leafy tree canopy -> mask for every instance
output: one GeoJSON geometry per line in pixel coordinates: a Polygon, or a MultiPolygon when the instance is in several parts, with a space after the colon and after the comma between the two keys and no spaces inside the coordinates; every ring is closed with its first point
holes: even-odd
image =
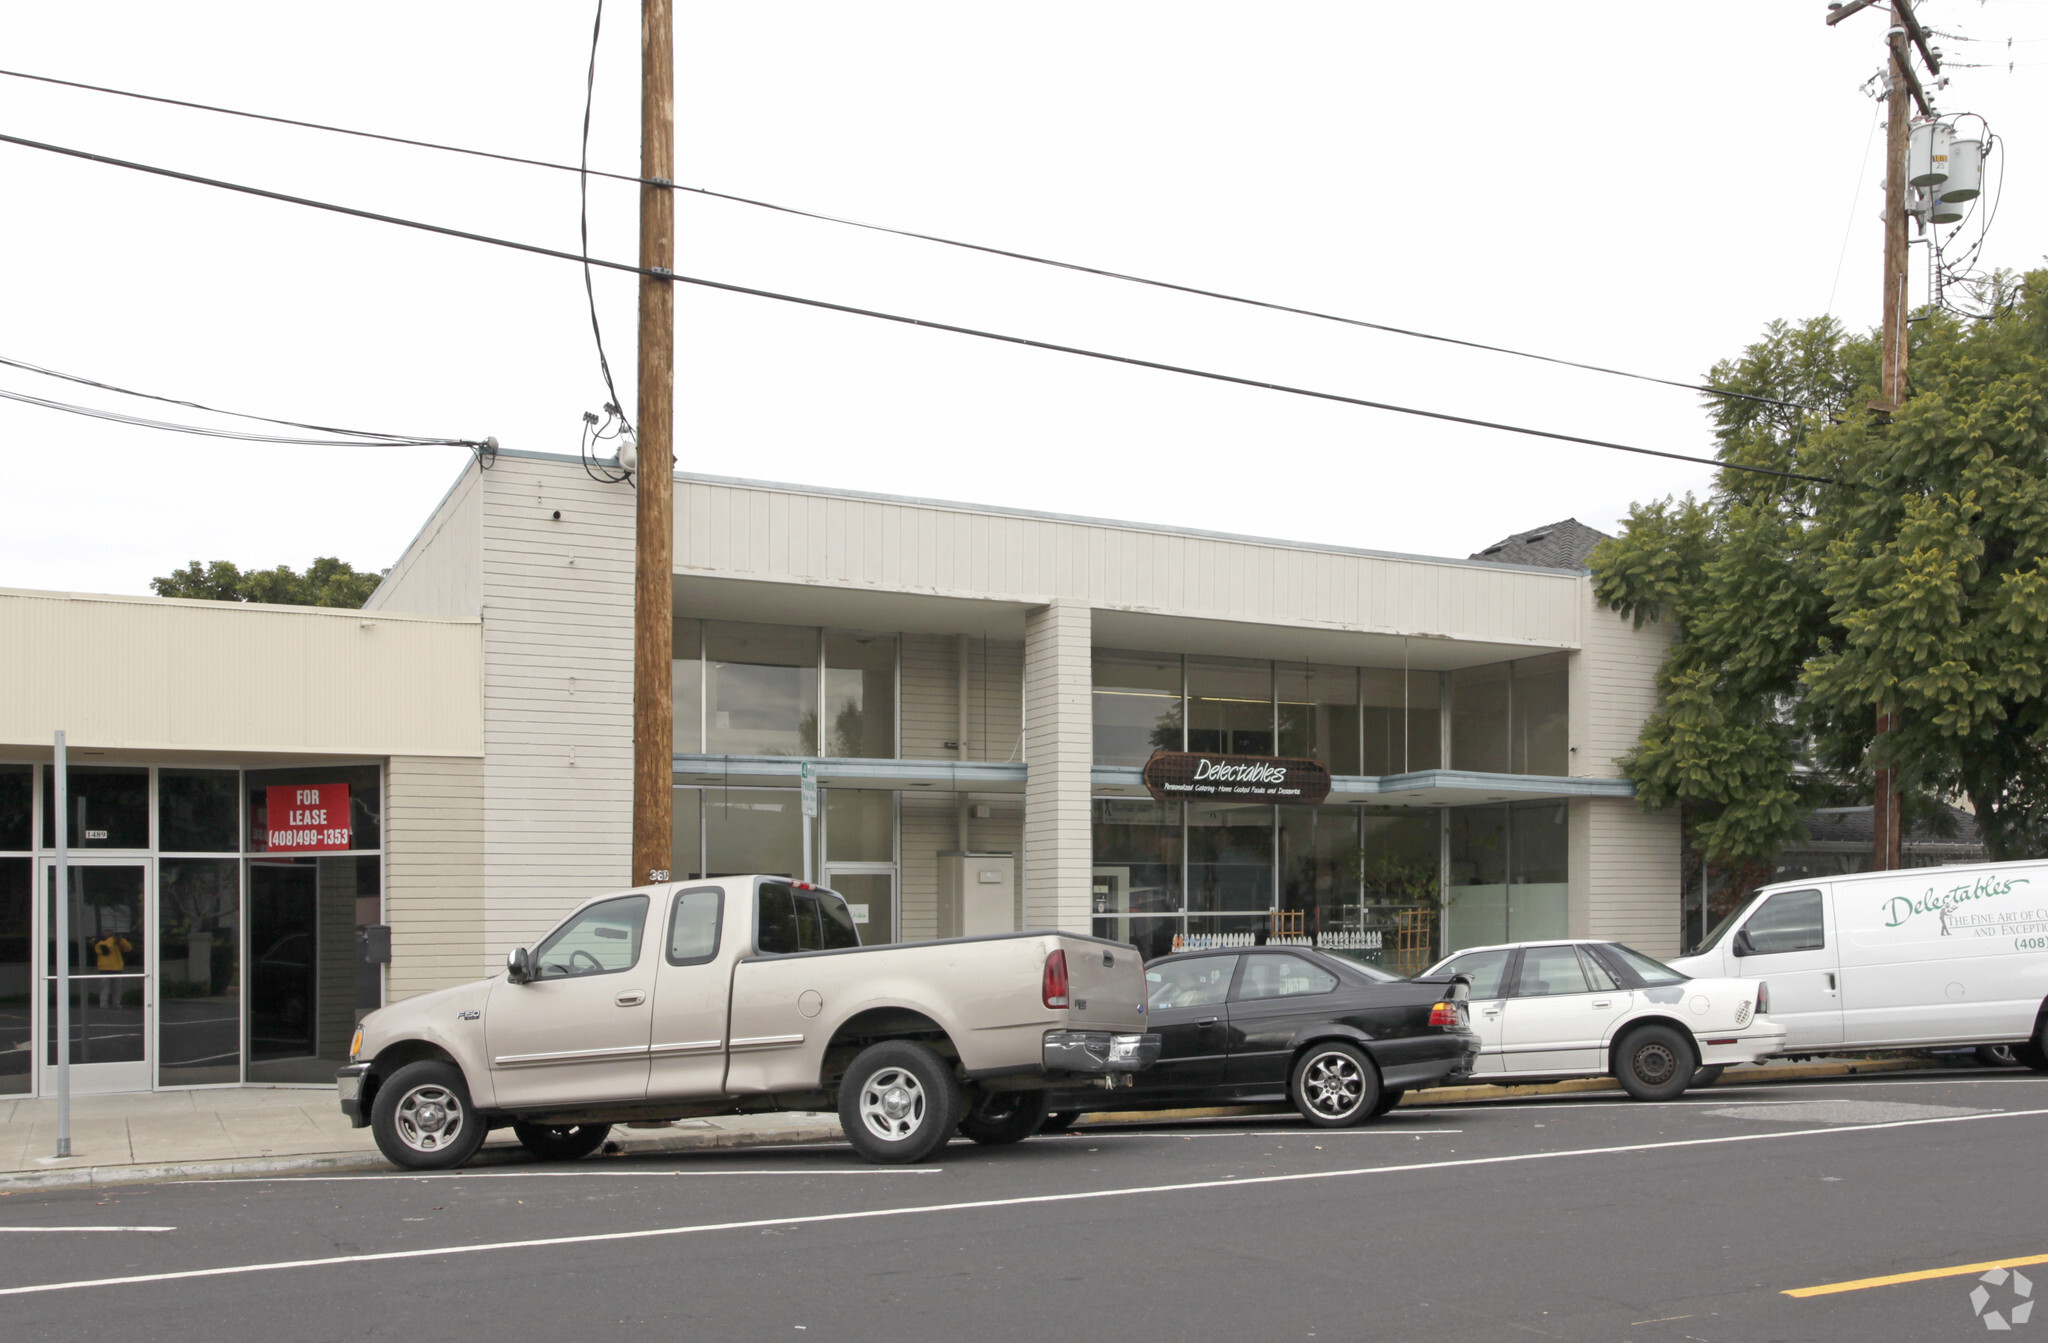
{"type": "Polygon", "coordinates": [[[2048,478],[2048,270],[1994,279],[1993,317],[1979,321],[1933,312],[1912,326],[1909,401],[1888,421],[1868,407],[1878,390],[1876,338],[1848,334],[1831,318],[1769,326],[1763,339],[1712,371],[1714,384],[1799,405],[1709,398],[1720,459],[1829,477],[1824,485],[1724,469],[1711,496],[1635,506],[1622,535],[1601,544],[1590,558],[1599,600],[1637,622],[1672,621],[1676,640],[1660,672],[1661,702],[1621,765],[1650,809],[1684,802],[1700,848],[1715,862],[1761,859],[1798,835],[1802,813],[1824,792],[1848,787],[1867,799],[1875,765],[1895,764],[1910,808],[1934,797],[1967,796],[1994,857],[2030,856],[2048,845],[2048,478]],[[1898,729],[1873,742],[1879,706],[1898,714],[1898,729]]]}
{"type": "Polygon", "coordinates": [[[317,556],[302,574],[283,564],[273,569],[242,571],[230,562],[218,560],[203,565],[197,559],[167,575],[150,579],[155,594],[165,597],[359,609],[381,581],[381,572],[359,572],[341,559],[317,556]]]}

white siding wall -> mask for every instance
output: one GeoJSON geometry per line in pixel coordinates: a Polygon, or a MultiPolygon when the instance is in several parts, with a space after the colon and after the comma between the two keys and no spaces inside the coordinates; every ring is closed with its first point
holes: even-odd
{"type": "Polygon", "coordinates": [[[482,501],[481,474],[474,462],[469,463],[424,527],[366,603],[365,609],[474,619],[480,614],[482,501]]]}
{"type": "Polygon", "coordinates": [[[386,984],[388,1002],[473,980],[494,970],[484,951],[484,766],[481,760],[397,756],[388,762],[384,818],[385,870],[384,917],[392,928],[393,956],[386,984]]]}
{"type": "Polygon", "coordinates": [[[483,476],[482,591],[486,669],[484,688],[485,958],[495,965],[511,947],[528,943],[582,899],[629,885],[632,782],[632,694],[634,493],[629,486],[592,482],[572,465],[503,458],[483,476]]]}

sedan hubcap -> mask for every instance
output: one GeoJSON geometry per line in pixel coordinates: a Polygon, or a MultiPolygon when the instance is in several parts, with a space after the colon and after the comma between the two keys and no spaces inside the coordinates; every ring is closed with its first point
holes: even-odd
{"type": "Polygon", "coordinates": [[[446,1147],[461,1134],[466,1119],[461,1102],[445,1087],[431,1085],[416,1088],[403,1097],[396,1108],[395,1117],[398,1135],[407,1146],[422,1152],[434,1152],[446,1147]]]}
{"type": "Polygon", "coordinates": [[[923,1122],[926,1108],[926,1094],[920,1082],[909,1071],[891,1066],[878,1071],[867,1079],[860,1091],[859,1109],[864,1124],[871,1134],[886,1141],[902,1141],[916,1132],[923,1122]]]}
{"type": "Polygon", "coordinates": [[[1359,1065],[1348,1054],[1333,1052],[1316,1057],[1304,1071],[1302,1084],[1304,1095],[1310,1107],[1319,1115],[1330,1118],[1342,1118],[1357,1109],[1363,1097],[1364,1079],[1359,1065]]]}
{"type": "Polygon", "coordinates": [[[1634,1057],[1635,1070],[1639,1079],[1652,1086],[1660,1085],[1670,1080],[1677,1070],[1677,1062],[1674,1052],[1666,1045],[1659,1043],[1650,1043],[1637,1050],[1634,1057]]]}

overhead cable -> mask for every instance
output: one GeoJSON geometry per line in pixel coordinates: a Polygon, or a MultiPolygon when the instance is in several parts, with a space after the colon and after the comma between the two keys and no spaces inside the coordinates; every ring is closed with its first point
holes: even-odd
{"type": "Polygon", "coordinates": [[[232,440],[296,446],[348,447],[445,445],[469,447],[488,462],[495,458],[497,448],[494,439],[475,442],[446,439],[388,439],[369,437],[330,439],[293,437],[253,431],[243,431],[165,421],[40,397],[0,387],[0,398],[58,411],[139,427],[232,440]]]}
{"type": "Polygon", "coordinates": [[[1707,384],[1677,380],[1427,332],[992,246],[829,214],[730,193],[588,168],[589,90],[586,97],[584,163],[572,165],[239,110],[9,70],[0,70],[1,75],[146,101],[517,164],[676,190],[760,209],[1131,283],[1385,333],[1526,359],[1712,395],[1794,409],[1808,409],[1799,403],[1707,384]]]}
{"type": "Polygon", "coordinates": [[[1,142],[220,189],[578,263],[720,291],[1043,350],[1428,419],[1708,466],[1819,483],[1838,483],[1831,478],[1607,441],[1480,419],[1073,346],[816,299],[582,255],[547,247],[287,194],[0,133],[1,142]]]}

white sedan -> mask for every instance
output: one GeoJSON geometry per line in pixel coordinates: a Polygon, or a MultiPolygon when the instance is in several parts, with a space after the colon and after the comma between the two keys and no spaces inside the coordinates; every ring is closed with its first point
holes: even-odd
{"type": "Polygon", "coordinates": [[[1786,1028],[1768,1019],[1768,986],[1755,979],[1693,979],[1652,958],[1615,942],[1581,940],[1520,943],[1460,950],[1416,978],[1425,981],[1470,975],[1470,1016],[1483,1044],[1473,1082],[1516,1082],[1577,1076],[1612,1075],[1637,1100],[1670,1100],[1695,1083],[1711,1081],[1725,1065],[1763,1060],[1783,1046],[1786,1028]]]}

